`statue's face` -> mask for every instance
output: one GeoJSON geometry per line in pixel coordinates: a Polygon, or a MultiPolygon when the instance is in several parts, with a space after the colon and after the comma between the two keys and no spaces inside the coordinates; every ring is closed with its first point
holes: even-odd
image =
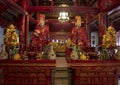
{"type": "Polygon", "coordinates": [[[75,20],[75,26],[80,27],[81,25],[81,16],[76,16],[75,18],[76,22],[75,20]]]}
{"type": "Polygon", "coordinates": [[[39,24],[42,28],[44,26],[45,22],[44,18],[43,20],[42,18],[39,22],[39,24]]]}
{"type": "Polygon", "coordinates": [[[76,21],[75,24],[75,26],[81,26],[81,22],[80,21],[76,21]]]}

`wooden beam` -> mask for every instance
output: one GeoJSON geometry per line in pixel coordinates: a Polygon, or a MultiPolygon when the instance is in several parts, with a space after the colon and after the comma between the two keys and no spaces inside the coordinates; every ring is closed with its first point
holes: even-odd
{"type": "Polygon", "coordinates": [[[114,2],[110,7],[105,9],[104,11],[103,9],[103,12],[107,12],[119,6],[120,4],[120,0],[118,0],[114,2]]]}
{"type": "Polygon", "coordinates": [[[0,13],[1,13],[8,9],[8,6],[6,6],[2,3],[0,1],[0,13]]]}
{"type": "Polygon", "coordinates": [[[98,0],[98,6],[101,11],[105,10],[105,0],[98,0]]]}
{"type": "Polygon", "coordinates": [[[8,7],[14,10],[18,13],[23,14],[25,14],[25,11],[17,4],[12,0],[2,0],[8,7]]]}
{"type": "Polygon", "coordinates": [[[70,7],[65,7],[51,6],[31,6],[26,9],[30,12],[52,12],[57,11],[55,12],[60,11],[66,11],[70,12],[68,11],[73,12],[83,12],[81,13],[88,12],[99,12],[101,11],[97,8],[87,7],[80,7],[76,6],[70,7]]]}
{"type": "MultiPolygon", "coordinates": [[[[90,24],[99,19],[97,18],[100,16],[97,15],[95,16],[90,20],[88,19],[89,20],[87,24],[89,25],[90,24]]],[[[88,14],[89,17],[91,14],[88,14]]]]}
{"type": "Polygon", "coordinates": [[[120,0],[111,0],[112,4],[119,3],[120,1],[120,0]]]}
{"type": "Polygon", "coordinates": [[[88,3],[87,7],[88,5],[88,7],[93,5],[97,0],[89,0],[88,3]]]}

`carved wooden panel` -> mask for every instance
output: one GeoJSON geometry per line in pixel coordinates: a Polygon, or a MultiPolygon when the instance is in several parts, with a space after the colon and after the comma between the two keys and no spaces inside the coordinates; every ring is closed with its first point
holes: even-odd
{"type": "Polygon", "coordinates": [[[4,81],[5,85],[51,85],[51,80],[52,82],[51,77],[51,68],[45,67],[4,67],[3,69],[4,81]]]}
{"type": "Polygon", "coordinates": [[[48,60],[32,61],[33,60],[29,61],[9,61],[5,60],[7,61],[0,61],[0,85],[52,85],[52,73],[51,73],[53,68],[55,67],[55,60],[51,61],[50,60],[46,61],[48,60]]]}
{"type": "Polygon", "coordinates": [[[73,72],[72,74],[72,78],[75,80],[72,81],[73,85],[118,85],[118,80],[120,73],[120,61],[115,60],[101,61],[89,61],[73,60],[68,60],[70,59],[67,60],[71,67],[73,72]]]}
{"type": "Polygon", "coordinates": [[[116,70],[110,67],[80,67],[75,69],[75,73],[73,74],[75,79],[74,79],[73,83],[74,81],[74,85],[118,85],[118,76],[114,73],[116,73],[116,70]]]}

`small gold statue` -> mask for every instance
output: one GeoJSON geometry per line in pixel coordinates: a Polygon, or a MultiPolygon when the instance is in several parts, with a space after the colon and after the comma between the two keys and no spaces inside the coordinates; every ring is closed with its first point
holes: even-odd
{"type": "Polygon", "coordinates": [[[12,24],[10,24],[7,29],[5,35],[5,42],[6,46],[10,47],[14,46],[18,46],[19,44],[19,38],[17,33],[16,32],[15,26],[12,24]]]}

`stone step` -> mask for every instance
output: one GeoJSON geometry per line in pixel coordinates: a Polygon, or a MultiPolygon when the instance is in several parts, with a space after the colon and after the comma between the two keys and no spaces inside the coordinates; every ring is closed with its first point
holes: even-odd
{"type": "Polygon", "coordinates": [[[67,67],[57,67],[53,70],[58,71],[69,71],[69,68],[67,67]]]}
{"type": "Polygon", "coordinates": [[[53,83],[58,84],[69,84],[69,80],[67,79],[55,79],[55,82],[53,83]]]}
{"type": "Polygon", "coordinates": [[[55,75],[55,78],[68,78],[68,75],[55,75]]]}
{"type": "Polygon", "coordinates": [[[54,73],[54,77],[61,77],[59,78],[63,77],[61,78],[65,77],[65,78],[69,76],[70,73],[68,69],[66,68],[62,68],[64,69],[56,69],[54,73]]]}
{"type": "Polygon", "coordinates": [[[69,84],[54,84],[57,85],[71,85],[69,84]]]}
{"type": "Polygon", "coordinates": [[[53,70],[52,74],[53,72],[53,85],[72,85],[70,84],[71,82],[71,77],[70,79],[71,75],[70,76],[71,72],[69,68],[65,67],[57,67],[53,70]]]}
{"type": "Polygon", "coordinates": [[[59,74],[55,73],[55,79],[57,77],[64,78],[68,78],[69,76],[67,72],[67,74],[65,73],[57,73],[59,74]]]}
{"type": "Polygon", "coordinates": [[[68,70],[56,70],[52,72],[56,73],[70,73],[70,71],[68,70]]]}

